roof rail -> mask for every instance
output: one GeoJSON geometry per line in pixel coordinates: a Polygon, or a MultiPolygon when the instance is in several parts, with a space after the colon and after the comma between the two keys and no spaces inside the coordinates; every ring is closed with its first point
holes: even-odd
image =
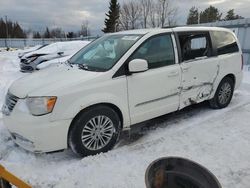
{"type": "Polygon", "coordinates": [[[161,28],[165,28],[166,29],[178,27],[179,26],[164,26],[161,28]]]}

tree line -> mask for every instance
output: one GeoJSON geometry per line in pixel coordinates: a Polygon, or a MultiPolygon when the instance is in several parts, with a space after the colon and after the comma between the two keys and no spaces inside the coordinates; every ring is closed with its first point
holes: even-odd
{"type": "Polygon", "coordinates": [[[89,25],[87,20],[84,20],[82,23],[79,31],[64,32],[61,28],[57,27],[58,28],[49,29],[47,26],[44,32],[33,31],[30,29],[25,31],[19,24],[18,22],[12,22],[11,20],[7,20],[7,21],[2,18],[0,18],[0,38],[25,38],[29,37],[36,38],[70,38],[90,36],[90,32],[89,25]]]}
{"type": "MultiPolygon", "coordinates": [[[[169,0],[131,0],[120,5],[117,0],[110,0],[108,13],[106,13],[106,18],[104,22],[105,26],[102,31],[105,33],[114,32],[122,30],[136,29],[143,28],[151,28],[169,26],[175,26],[177,23],[177,7],[173,5],[173,1],[169,0]]],[[[229,20],[242,19],[243,17],[235,13],[234,9],[229,10],[224,18],[222,17],[223,15],[217,7],[211,6],[200,12],[197,7],[192,7],[189,11],[186,24],[189,25],[191,24],[206,23],[218,21],[229,20]]]]}
{"type": "Polygon", "coordinates": [[[6,20],[6,21],[2,18],[0,18],[0,38],[26,38],[26,34],[25,33],[21,27],[18,22],[13,22],[9,20],[6,20]]]}
{"type": "Polygon", "coordinates": [[[49,29],[47,26],[46,28],[44,32],[44,33],[41,34],[40,32],[33,32],[33,38],[72,38],[83,37],[90,36],[91,34],[89,27],[89,24],[87,20],[84,20],[82,23],[79,31],[75,31],[66,32],[62,30],[62,29],[58,27],[59,28],[49,29]]]}
{"type": "Polygon", "coordinates": [[[214,7],[215,6],[210,6],[204,10],[200,12],[198,8],[194,6],[189,11],[189,13],[187,19],[187,25],[193,24],[206,23],[214,22],[219,21],[225,21],[232,20],[241,19],[245,18],[235,13],[235,10],[233,9],[228,10],[225,17],[223,17],[223,15],[218,8],[214,7]]]}
{"type": "MultiPolygon", "coordinates": [[[[117,0],[110,0],[109,5],[109,10],[106,14],[106,17],[104,23],[105,27],[101,30],[105,33],[114,32],[124,30],[136,29],[145,28],[151,28],[169,26],[173,26],[177,25],[177,21],[178,11],[177,7],[173,5],[173,1],[169,0],[131,0],[124,2],[120,5],[117,0]]],[[[39,38],[72,38],[84,36],[90,36],[89,22],[85,19],[82,23],[79,31],[75,31],[65,32],[60,27],[51,29],[47,27],[44,32],[39,32],[30,30],[24,31],[18,22],[14,22],[0,18],[0,38],[24,38],[28,37],[39,38]]],[[[234,9],[229,9],[224,17],[218,8],[211,6],[205,9],[200,11],[197,7],[193,6],[189,11],[187,18],[186,24],[189,25],[191,24],[206,23],[225,20],[229,20],[242,19],[243,17],[235,13],[234,9]]]]}
{"type": "Polygon", "coordinates": [[[173,5],[173,1],[167,0],[131,0],[120,5],[117,0],[111,0],[109,4],[109,10],[106,14],[106,18],[104,22],[105,26],[102,31],[105,33],[118,31],[123,30],[137,29],[141,28],[145,28],[152,27],[150,28],[176,25],[177,21],[177,7],[173,5]]]}

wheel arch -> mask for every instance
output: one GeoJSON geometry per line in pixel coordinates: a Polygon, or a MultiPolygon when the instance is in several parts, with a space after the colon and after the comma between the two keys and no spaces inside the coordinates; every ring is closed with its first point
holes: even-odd
{"type": "Polygon", "coordinates": [[[221,81],[225,78],[227,77],[233,80],[234,86],[235,88],[236,79],[235,75],[231,73],[229,74],[228,74],[221,79],[221,81]]]}
{"type": "Polygon", "coordinates": [[[123,125],[124,119],[122,112],[119,107],[111,103],[103,102],[104,103],[99,103],[91,105],[79,111],[72,120],[69,127],[67,137],[68,147],[69,145],[69,134],[72,128],[74,123],[78,116],[80,116],[80,114],[90,109],[91,108],[93,108],[101,105],[109,107],[115,111],[119,117],[119,118],[121,122],[121,130],[123,129],[123,125]]]}
{"type": "Polygon", "coordinates": [[[232,79],[234,84],[234,88],[235,88],[236,80],[236,76],[232,73],[227,73],[229,74],[225,74],[225,75],[220,77],[217,79],[216,80],[213,85],[213,89],[211,94],[209,98],[210,99],[212,99],[214,96],[219,86],[219,85],[223,79],[227,78],[225,77],[232,79]]]}

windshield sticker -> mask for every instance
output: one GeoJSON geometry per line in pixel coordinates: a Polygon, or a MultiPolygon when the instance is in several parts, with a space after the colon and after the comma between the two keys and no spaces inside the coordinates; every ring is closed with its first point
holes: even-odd
{"type": "Polygon", "coordinates": [[[138,39],[140,37],[136,36],[126,36],[122,37],[122,40],[130,40],[134,41],[138,39]]]}

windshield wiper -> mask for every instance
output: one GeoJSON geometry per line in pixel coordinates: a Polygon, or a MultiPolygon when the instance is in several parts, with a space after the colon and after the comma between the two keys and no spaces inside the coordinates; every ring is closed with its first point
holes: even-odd
{"type": "Polygon", "coordinates": [[[78,67],[81,69],[85,70],[89,70],[88,66],[85,64],[78,64],[78,67]]]}
{"type": "Polygon", "coordinates": [[[68,66],[73,67],[73,66],[70,62],[69,60],[65,60],[67,61],[60,63],[63,64],[64,64],[68,66]]]}

